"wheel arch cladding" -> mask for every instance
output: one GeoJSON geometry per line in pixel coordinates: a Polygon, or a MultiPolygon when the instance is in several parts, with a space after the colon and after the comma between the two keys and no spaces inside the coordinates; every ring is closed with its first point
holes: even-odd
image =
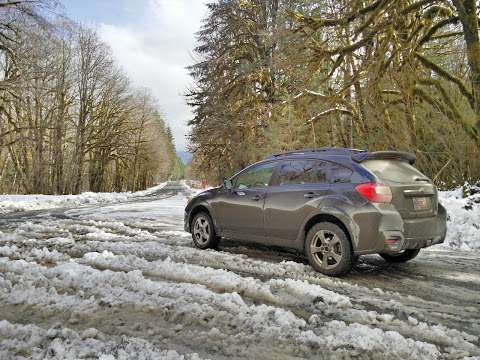
{"type": "Polygon", "coordinates": [[[304,227],[303,236],[304,234],[304,247],[305,245],[305,240],[308,233],[313,226],[319,223],[323,222],[327,222],[332,223],[338,226],[343,230],[349,241],[352,251],[354,250],[354,244],[353,244],[350,232],[347,226],[337,217],[331,214],[325,213],[321,213],[316,215],[315,215],[308,220],[304,227]]]}
{"type": "Polygon", "coordinates": [[[196,206],[191,210],[189,218],[189,226],[191,230],[193,220],[195,216],[199,213],[203,212],[210,216],[210,217],[213,223],[213,218],[211,213],[209,209],[204,205],[202,204],[200,204],[196,206]]]}

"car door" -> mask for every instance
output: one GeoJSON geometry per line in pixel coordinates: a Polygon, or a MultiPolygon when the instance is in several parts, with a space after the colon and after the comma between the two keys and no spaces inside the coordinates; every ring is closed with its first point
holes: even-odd
{"type": "Polygon", "coordinates": [[[265,202],[264,209],[265,234],[270,243],[286,246],[293,243],[297,236],[300,228],[308,215],[317,208],[319,203],[323,197],[331,193],[328,176],[331,163],[315,159],[300,159],[298,160],[286,160],[280,165],[274,180],[270,187],[265,202]]]}
{"type": "Polygon", "coordinates": [[[264,232],[263,211],[266,192],[277,164],[276,162],[267,162],[250,167],[240,173],[232,180],[233,188],[228,191],[224,191],[223,195],[218,198],[216,204],[216,213],[223,236],[234,239],[256,241],[264,241],[264,232]]]}

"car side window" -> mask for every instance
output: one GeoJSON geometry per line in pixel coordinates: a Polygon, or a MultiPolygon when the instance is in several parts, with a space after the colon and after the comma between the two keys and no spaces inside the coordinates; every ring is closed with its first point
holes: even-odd
{"type": "Polygon", "coordinates": [[[289,161],[281,165],[278,177],[278,183],[281,187],[283,185],[300,184],[331,183],[348,182],[352,174],[352,170],[337,164],[325,161],[317,160],[298,160],[296,161],[289,161]]]}
{"type": "Polygon", "coordinates": [[[323,183],[327,182],[327,177],[328,163],[322,161],[310,160],[301,160],[297,161],[290,161],[283,164],[282,165],[279,172],[279,185],[304,184],[319,183],[323,183]]]}
{"type": "Polygon", "coordinates": [[[273,173],[277,165],[276,163],[267,163],[259,165],[247,170],[239,175],[234,182],[234,187],[240,190],[252,188],[260,188],[267,187],[269,184],[273,173]]]}
{"type": "Polygon", "coordinates": [[[328,171],[328,181],[331,183],[346,183],[350,182],[353,171],[350,169],[344,166],[338,164],[332,163],[328,171]]]}

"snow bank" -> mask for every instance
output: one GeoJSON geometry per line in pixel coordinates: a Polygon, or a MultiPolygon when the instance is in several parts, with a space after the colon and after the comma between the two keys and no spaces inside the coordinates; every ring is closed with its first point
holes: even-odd
{"type": "Polygon", "coordinates": [[[167,184],[167,182],[163,182],[165,183],[160,183],[159,185],[149,188],[145,190],[139,191],[133,193],[129,193],[133,196],[146,196],[151,195],[160,190],[164,188],[167,184]]]}
{"type": "Polygon", "coordinates": [[[447,236],[445,242],[445,246],[456,249],[467,250],[480,250],[480,188],[465,185],[452,191],[439,191],[439,200],[443,206],[447,209],[448,217],[448,225],[447,236]]]}
{"type": "Polygon", "coordinates": [[[125,201],[135,197],[150,195],[163,188],[168,183],[163,183],[143,191],[136,192],[110,193],[99,193],[87,192],[77,195],[0,195],[0,213],[26,211],[64,207],[76,207],[84,205],[92,205],[113,203],[125,201]]]}

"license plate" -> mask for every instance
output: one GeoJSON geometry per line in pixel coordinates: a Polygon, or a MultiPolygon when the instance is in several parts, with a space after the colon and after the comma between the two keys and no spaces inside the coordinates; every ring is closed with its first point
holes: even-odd
{"type": "Polygon", "coordinates": [[[418,198],[413,198],[413,202],[414,210],[425,210],[429,209],[429,198],[425,197],[416,197],[418,198]]]}

